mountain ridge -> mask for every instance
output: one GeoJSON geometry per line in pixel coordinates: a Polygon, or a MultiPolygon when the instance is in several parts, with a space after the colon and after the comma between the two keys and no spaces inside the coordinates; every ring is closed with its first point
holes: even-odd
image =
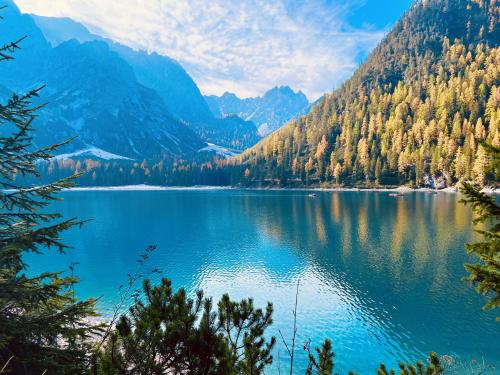
{"type": "Polygon", "coordinates": [[[185,156],[207,146],[193,131],[169,114],[160,97],[152,90],[138,83],[132,68],[102,41],[79,42],[71,40],[52,47],[31,17],[22,13],[11,3],[4,11],[2,26],[6,40],[14,40],[25,35],[30,36],[23,41],[21,50],[16,51],[15,59],[0,66],[0,84],[12,91],[21,93],[38,86],[47,85],[43,92],[43,98],[48,104],[42,108],[35,124],[36,129],[34,141],[37,146],[44,146],[77,136],[75,140],[60,151],[64,153],[93,146],[114,154],[132,158],[161,158],[165,156],[185,156]]]}
{"type": "MultiPolygon", "coordinates": [[[[484,141],[500,147],[500,51],[499,8],[495,4],[472,0],[427,0],[416,2],[347,81],[334,91],[317,100],[308,114],[294,119],[240,155],[228,159],[196,162],[179,160],[168,169],[161,164],[130,168],[135,181],[181,185],[223,185],[259,187],[328,187],[349,186],[372,187],[404,185],[437,187],[450,186],[462,180],[472,180],[482,185],[495,182],[495,171],[488,169],[487,157],[480,143],[484,141]]],[[[97,170],[97,176],[106,176],[106,166],[97,170]]],[[[226,98],[237,100],[235,95],[227,94],[226,98]]],[[[231,121],[238,117],[228,116],[223,120],[231,121]]],[[[131,182],[117,177],[113,181],[131,182]]]]}
{"type": "Polygon", "coordinates": [[[139,50],[134,50],[129,47],[92,33],[83,25],[69,18],[46,17],[31,15],[34,21],[52,44],[56,46],[75,38],[81,42],[100,41],[105,43],[131,66],[139,83],[156,91],[164,102],[168,112],[198,134],[204,141],[218,144],[222,146],[242,150],[256,143],[261,138],[257,133],[257,128],[250,122],[234,118],[229,120],[214,117],[194,80],[189,75],[178,61],[166,56],[139,50]]]}
{"type": "Polygon", "coordinates": [[[271,133],[293,118],[306,113],[309,103],[308,99],[300,90],[295,92],[288,86],[276,86],[267,91],[261,96],[241,99],[235,93],[225,92],[222,96],[209,95],[204,97],[215,117],[224,117],[230,115],[236,115],[247,121],[253,121],[256,125],[261,136],[265,136],[271,133]]]}
{"type": "Polygon", "coordinates": [[[180,64],[175,60],[167,56],[136,50],[90,32],[84,25],[69,18],[46,17],[35,15],[30,15],[33,19],[49,42],[56,46],[75,38],[80,42],[99,41],[105,42],[111,49],[116,52],[130,64],[134,71],[139,82],[144,85],[157,91],[163,99],[170,113],[179,118],[188,121],[212,121],[211,114],[196,84],[180,64]]]}

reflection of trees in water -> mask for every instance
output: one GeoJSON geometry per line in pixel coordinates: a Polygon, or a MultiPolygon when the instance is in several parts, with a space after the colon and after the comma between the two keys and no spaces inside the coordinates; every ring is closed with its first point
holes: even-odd
{"type": "Polygon", "coordinates": [[[257,230],[259,235],[273,240],[278,244],[286,243],[301,256],[310,259],[327,270],[333,268],[352,275],[355,283],[361,278],[379,278],[396,292],[410,288],[424,288],[431,293],[435,290],[439,290],[454,277],[453,272],[463,272],[461,264],[466,258],[463,243],[469,238],[471,230],[470,210],[458,203],[458,196],[441,194],[436,196],[419,193],[407,195],[403,198],[388,197],[387,193],[321,193],[314,199],[306,196],[273,194],[258,196],[244,197],[244,213],[257,230]],[[426,277],[426,283],[420,282],[422,277],[426,277]]]}
{"type": "MultiPolygon", "coordinates": [[[[267,194],[252,194],[243,196],[244,204],[240,206],[236,198],[233,209],[242,210],[251,227],[247,230],[276,243],[280,248],[284,244],[299,256],[308,259],[325,272],[344,273],[346,279],[361,290],[368,290],[378,283],[387,287],[389,295],[398,295],[412,289],[434,294],[437,299],[444,291],[443,286],[461,277],[455,275],[463,273],[462,263],[467,258],[462,244],[469,238],[471,229],[469,209],[458,203],[458,197],[453,194],[428,195],[423,193],[409,194],[402,198],[389,197],[387,193],[319,193],[316,198],[309,198],[307,194],[271,192],[267,194]],[[371,284],[366,280],[375,280],[371,284]]],[[[465,288],[459,288],[462,294],[465,288]]]]}
{"type": "Polygon", "coordinates": [[[341,218],[340,209],[340,201],[339,194],[331,194],[330,205],[331,216],[333,220],[335,223],[339,223],[341,218]]]}
{"type": "Polygon", "coordinates": [[[365,204],[364,204],[359,208],[358,215],[358,238],[360,243],[364,245],[367,242],[368,238],[368,217],[367,208],[365,204]]]}
{"type": "Polygon", "coordinates": [[[471,230],[469,209],[458,203],[458,196],[442,194],[435,196],[420,193],[407,195],[403,198],[388,197],[385,193],[333,193],[318,194],[316,199],[298,195],[280,195],[258,198],[252,209],[259,213],[250,217],[260,219],[253,221],[259,233],[280,243],[286,242],[300,255],[312,260],[327,271],[333,269],[343,272],[357,284],[362,279],[373,278],[384,279],[384,285],[388,285],[395,293],[414,288],[424,288],[431,294],[434,290],[442,292],[444,284],[450,282],[454,272],[462,272],[461,262],[466,258],[463,243],[469,238],[471,230]],[[421,277],[426,277],[426,283],[422,282],[421,277]]]}
{"type": "Polygon", "coordinates": [[[413,268],[415,273],[419,274],[423,272],[429,259],[432,245],[430,238],[431,234],[428,229],[429,215],[424,211],[417,210],[414,216],[414,222],[413,229],[415,232],[415,240],[413,246],[413,251],[411,252],[413,268]]]}
{"type": "Polygon", "coordinates": [[[396,208],[394,225],[392,231],[392,236],[390,244],[390,256],[389,263],[392,267],[393,273],[397,273],[399,277],[401,270],[401,251],[403,244],[403,242],[406,237],[406,231],[408,224],[407,211],[407,200],[397,198],[396,201],[396,208]]]}
{"type": "MultiPolygon", "coordinates": [[[[486,318],[467,323],[468,317],[481,314],[481,300],[465,283],[461,284],[461,277],[465,274],[463,263],[468,259],[463,244],[470,240],[472,228],[470,209],[458,203],[459,197],[453,194],[428,195],[421,193],[411,193],[402,198],[389,197],[387,193],[319,193],[316,199],[298,195],[277,195],[264,198],[255,198],[251,220],[260,236],[271,238],[280,246],[308,262],[309,268],[314,269],[316,276],[332,287],[332,292],[341,294],[348,290],[348,296],[338,295],[346,304],[360,311],[363,316],[375,315],[383,326],[392,327],[402,335],[401,342],[419,346],[419,350],[434,350],[449,351],[456,335],[453,327],[461,326],[472,342],[476,341],[477,352],[487,352],[487,348],[477,343],[481,336],[492,329],[486,318]],[[430,336],[443,345],[439,347],[425,348],[430,336]],[[412,337],[412,344],[405,340],[412,337]]],[[[464,354],[472,349],[462,342],[464,354]]]]}
{"type": "Polygon", "coordinates": [[[327,239],[327,232],[324,218],[323,217],[324,211],[321,205],[317,204],[315,208],[315,212],[316,232],[318,241],[324,244],[327,239]]]}

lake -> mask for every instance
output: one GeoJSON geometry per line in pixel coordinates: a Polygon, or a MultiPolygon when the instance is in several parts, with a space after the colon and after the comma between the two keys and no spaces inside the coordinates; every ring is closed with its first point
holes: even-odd
{"type": "MultiPolygon", "coordinates": [[[[150,244],[158,246],[148,265],[159,268],[178,287],[185,287],[191,292],[201,288],[216,298],[227,291],[234,300],[253,296],[257,306],[264,306],[267,301],[275,303],[274,323],[268,333],[277,336],[280,328],[286,337],[291,337],[296,283],[300,280],[297,317],[298,331],[297,368],[305,369],[307,359],[301,345],[310,338],[313,344],[319,344],[326,338],[332,339],[335,352],[335,372],[344,373],[351,369],[361,374],[375,373],[380,361],[396,367],[398,360],[411,361],[422,359],[431,351],[454,356],[464,361],[483,360],[500,368],[499,350],[500,324],[495,321],[495,314],[481,311],[485,300],[460,279],[466,275],[462,264],[469,259],[463,245],[473,238],[470,209],[458,203],[459,195],[444,193],[434,195],[416,192],[400,197],[391,197],[385,192],[318,192],[315,199],[300,191],[191,190],[166,190],[162,191],[69,191],[61,194],[66,199],[53,205],[67,217],[93,219],[81,229],[76,228],[64,234],[65,240],[75,248],[66,255],[32,256],[28,258],[33,270],[67,270],[71,262],[80,262],[75,270],[81,281],[76,291],[79,297],[102,296],[100,305],[104,315],[116,301],[118,286],[126,280],[126,274],[137,269],[136,257],[150,244]]],[[[265,373],[273,374],[284,371],[286,359],[284,347],[278,339],[273,367],[265,373]]],[[[158,280],[162,276],[154,274],[151,279],[158,280]]]]}

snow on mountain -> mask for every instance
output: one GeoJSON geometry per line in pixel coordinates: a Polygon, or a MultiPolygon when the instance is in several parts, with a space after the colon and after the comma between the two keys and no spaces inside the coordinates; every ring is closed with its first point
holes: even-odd
{"type": "Polygon", "coordinates": [[[207,144],[209,145],[197,151],[200,152],[215,152],[216,154],[225,158],[227,158],[238,155],[242,152],[241,151],[224,147],[215,144],[209,143],[207,144]]]}
{"type": "Polygon", "coordinates": [[[51,45],[58,46],[66,43],[74,39],[82,43],[91,41],[99,41],[107,44],[112,52],[116,52],[132,69],[138,83],[156,92],[161,99],[168,113],[192,130],[205,141],[222,145],[226,147],[243,149],[253,145],[260,140],[255,124],[234,118],[227,120],[218,115],[214,116],[205,99],[194,81],[178,62],[166,56],[134,50],[128,47],[91,33],[85,26],[68,18],[57,18],[32,15],[33,19],[51,45]]]}
{"type": "Polygon", "coordinates": [[[60,160],[69,159],[77,157],[94,157],[105,160],[131,160],[133,159],[123,156],[119,155],[94,147],[90,147],[85,149],[75,151],[71,153],[67,153],[61,154],[55,156],[50,160],[60,160]]]}

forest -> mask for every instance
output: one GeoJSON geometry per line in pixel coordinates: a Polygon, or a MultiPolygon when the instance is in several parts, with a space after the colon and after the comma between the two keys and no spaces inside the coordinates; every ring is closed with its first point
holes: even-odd
{"type": "Polygon", "coordinates": [[[485,151],[478,145],[484,140],[498,147],[500,140],[500,69],[498,9],[494,3],[453,0],[417,2],[374,51],[368,59],[340,89],[329,95],[306,116],[290,123],[228,164],[245,166],[244,177],[254,182],[269,179],[283,181],[298,179],[304,184],[328,182],[338,184],[392,185],[409,184],[416,186],[435,185],[438,178],[449,186],[460,180],[474,180],[482,184],[495,179],[491,171],[486,170],[485,151]]]}

